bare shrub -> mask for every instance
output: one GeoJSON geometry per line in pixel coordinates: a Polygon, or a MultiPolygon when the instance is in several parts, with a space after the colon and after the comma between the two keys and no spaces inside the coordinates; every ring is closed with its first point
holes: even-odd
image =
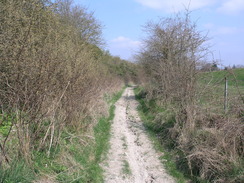
{"type": "Polygon", "coordinates": [[[0,126],[4,126],[7,132],[5,136],[0,135],[1,153],[7,163],[14,156],[19,155],[23,157],[30,163],[32,150],[40,150],[45,151],[49,154],[52,148],[59,144],[60,137],[64,128],[68,128],[76,131],[89,129],[94,123],[95,115],[105,110],[100,106],[100,111],[98,105],[105,105],[102,101],[104,93],[116,90],[123,84],[122,78],[115,73],[109,73],[109,67],[105,63],[104,53],[98,46],[102,45],[101,30],[101,26],[91,13],[88,12],[85,8],[76,6],[74,8],[69,0],[60,1],[54,5],[51,1],[33,0],[25,1],[9,0],[11,1],[0,1],[1,15],[2,20],[0,26],[0,52],[1,56],[0,63],[0,107],[1,111],[0,126]],[[17,138],[14,151],[11,149],[17,138]]]}
{"type": "Polygon", "coordinates": [[[173,18],[162,19],[157,23],[150,22],[144,27],[149,34],[149,38],[144,41],[144,50],[142,51],[140,60],[145,67],[147,72],[150,76],[151,85],[154,89],[154,96],[163,96],[164,99],[182,102],[186,103],[194,98],[196,77],[196,63],[202,59],[206,52],[205,52],[207,48],[202,45],[206,40],[196,29],[196,24],[190,22],[189,14],[187,13],[183,19],[179,14],[173,18]]]}
{"type": "MultiPolygon", "coordinates": [[[[202,63],[208,53],[207,37],[201,35],[197,28],[196,24],[191,21],[189,11],[183,16],[179,14],[173,17],[162,19],[157,23],[150,22],[145,26],[145,30],[150,34],[144,41],[144,46],[138,57],[147,77],[146,85],[147,98],[155,100],[157,104],[164,108],[166,112],[158,113],[154,121],[162,127],[166,123],[174,123],[166,132],[167,139],[173,140],[175,145],[186,157],[190,171],[192,175],[201,177],[214,182],[240,182],[243,176],[235,170],[241,170],[243,159],[243,135],[244,128],[242,123],[243,121],[238,112],[224,114],[223,105],[223,87],[217,82],[213,83],[211,79],[204,79],[204,73],[198,73],[199,63],[202,63]],[[169,115],[174,114],[174,120],[169,121],[169,115]],[[168,111],[168,115],[164,114],[168,111]]],[[[231,108],[242,108],[243,104],[240,99],[241,95],[239,94],[231,98],[229,100],[233,99],[231,108]],[[240,100],[236,100],[236,96],[240,100]]]]}

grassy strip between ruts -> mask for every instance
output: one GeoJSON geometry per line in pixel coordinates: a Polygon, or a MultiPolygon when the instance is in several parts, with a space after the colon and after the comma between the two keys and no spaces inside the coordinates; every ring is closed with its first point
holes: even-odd
{"type": "MultiPolygon", "coordinates": [[[[188,181],[186,180],[189,180],[187,176],[185,176],[183,172],[181,172],[177,166],[177,165],[174,160],[174,155],[179,156],[174,153],[176,152],[165,150],[169,148],[168,147],[166,148],[163,144],[162,140],[160,138],[160,134],[164,129],[156,127],[154,122],[153,124],[154,116],[154,114],[163,110],[163,109],[158,108],[154,101],[146,101],[145,97],[143,93],[143,89],[139,87],[138,87],[134,89],[134,90],[136,97],[136,99],[139,103],[138,109],[139,113],[140,116],[152,142],[154,146],[157,151],[163,152],[163,154],[160,158],[160,159],[163,163],[168,173],[173,177],[174,177],[177,183],[183,183],[188,181]]],[[[168,127],[172,125],[173,121],[169,121],[167,125],[168,127]]]]}

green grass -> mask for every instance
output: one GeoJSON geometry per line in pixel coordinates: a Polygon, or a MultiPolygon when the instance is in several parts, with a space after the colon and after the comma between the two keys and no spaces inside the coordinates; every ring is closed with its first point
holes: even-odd
{"type": "Polygon", "coordinates": [[[155,101],[147,101],[145,97],[145,93],[143,88],[139,87],[134,89],[137,101],[139,102],[138,110],[139,114],[148,133],[150,138],[153,143],[156,150],[164,153],[160,158],[164,165],[167,171],[171,176],[175,178],[176,182],[180,183],[189,182],[190,180],[195,183],[208,183],[208,181],[204,180],[198,176],[195,176],[198,172],[193,172],[194,176],[191,176],[191,174],[185,154],[177,148],[177,143],[170,137],[169,133],[169,129],[173,127],[175,123],[175,114],[168,110],[158,106],[155,101]],[[161,115],[160,121],[157,121],[156,115],[161,115]]]}
{"type": "Polygon", "coordinates": [[[122,173],[125,175],[131,175],[132,174],[128,161],[124,160],[121,162],[123,163],[122,167],[123,165],[122,169],[122,173]]]}
{"type": "Polygon", "coordinates": [[[70,155],[72,155],[77,163],[79,164],[81,168],[77,168],[77,171],[73,171],[72,173],[69,173],[68,168],[70,168],[61,166],[59,167],[65,171],[59,173],[57,179],[60,182],[69,182],[80,183],[87,182],[98,183],[103,182],[103,174],[102,176],[103,170],[99,164],[106,158],[106,153],[108,152],[109,148],[110,131],[111,125],[111,121],[114,117],[115,106],[115,102],[120,98],[125,88],[124,87],[121,91],[115,94],[111,97],[107,96],[109,104],[110,104],[109,115],[108,117],[102,117],[94,128],[94,141],[88,140],[89,145],[85,146],[80,145],[78,140],[67,146],[69,146],[68,150],[70,155]]]}
{"type": "MultiPolygon", "coordinates": [[[[29,183],[36,179],[41,179],[47,175],[55,178],[57,182],[66,183],[80,183],[87,182],[98,183],[103,182],[103,171],[100,164],[106,157],[106,154],[109,149],[109,145],[111,122],[114,117],[115,107],[115,103],[121,96],[124,91],[125,86],[121,91],[111,96],[107,96],[110,107],[109,110],[109,116],[100,118],[93,129],[93,134],[88,134],[82,131],[80,132],[76,132],[67,129],[62,133],[60,145],[52,149],[49,157],[45,151],[33,151],[32,156],[33,164],[28,165],[23,161],[12,160],[10,165],[7,167],[0,166],[0,183],[11,183],[22,182],[29,183]]],[[[2,123],[0,130],[1,135],[5,135],[9,128],[9,123],[2,123]]],[[[0,118],[2,120],[4,116],[0,118]]]]}
{"type": "Polygon", "coordinates": [[[124,136],[120,139],[124,142],[123,143],[122,145],[124,149],[127,149],[128,146],[126,142],[126,137],[124,136]]]}
{"type": "Polygon", "coordinates": [[[105,99],[109,104],[114,105],[115,104],[117,100],[119,100],[123,93],[126,87],[127,86],[123,87],[121,91],[118,92],[113,94],[114,95],[107,95],[106,93],[105,98],[105,99]]]}
{"type": "Polygon", "coordinates": [[[14,159],[16,160],[12,160],[12,161],[8,168],[2,168],[4,167],[0,166],[0,183],[18,183],[16,182],[30,183],[34,180],[35,176],[35,174],[32,168],[31,168],[22,160],[14,159]]]}
{"type": "Polygon", "coordinates": [[[179,183],[183,183],[189,181],[189,168],[188,170],[186,159],[183,154],[179,151],[175,149],[176,145],[174,141],[167,136],[169,128],[173,127],[175,122],[174,115],[165,109],[161,108],[157,105],[155,101],[146,101],[145,94],[143,88],[138,87],[134,90],[136,98],[139,103],[138,110],[139,114],[148,133],[150,138],[153,143],[156,150],[164,153],[160,158],[169,174],[179,183]],[[165,122],[159,125],[155,121],[155,116],[160,113],[165,115],[165,122]]]}
{"type": "Polygon", "coordinates": [[[211,72],[200,73],[199,75],[198,82],[199,87],[198,89],[198,93],[200,93],[199,103],[197,103],[203,107],[210,108],[211,106],[211,111],[219,114],[221,113],[225,113],[224,108],[224,102],[225,80],[225,76],[228,80],[228,111],[232,111],[232,107],[234,111],[237,104],[238,105],[243,105],[244,97],[244,68],[240,68],[242,69],[226,70],[211,72]]]}
{"type": "Polygon", "coordinates": [[[242,68],[239,69],[227,70],[216,71],[212,72],[205,72],[200,74],[199,76],[200,81],[205,81],[207,82],[212,81],[212,83],[217,84],[224,84],[224,78],[226,77],[228,80],[228,84],[231,86],[235,86],[236,84],[240,86],[244,86],[244,69],[242,68]]]}
{"type": "Polygon", "coordinates": [[[7,113],[3,114],[0,113],[0,136],[6,137],[7,136],[12,125],[12,121],[16,120],[16,119],[15,115],[8,115],[7,113]]]}
{"type": "MultiPolygon", "coordinates": [[[[165,106],[165,108],[162,106],[158,106],[156,100],[146,100],[146,94],[143,88],[138,87],[134,89],[136,96],[136,98],[139,102],[138,110],[142,120],[156,149],[162,151],[164,155],[160,157],[164,163],[167,170],[172,176],[176,178],[177,182],[187,182],[190,180],[195,183],[205,183],[209,181],[204,180],[198,176],[199,174],[198,169],[194,169],[192,176],[189,169],[187,161],[186,156],[178,147],[177,142],[170,135],[169,129],[173,127],[175,123],[175,114],[170,110],[170,106],[165,106]]],[[[233,112],[235,105],[243,105],[241,98],[240,93],[244,94],[244,69],[233,69],[236,79],[234,77],[229,71],[220,71],[205,73],[201,73],[197,84],[204,86],[205,84],[209,84],[207,90],[203,92],[199,91],[203,95],[199,95],[199,101],[198,105],[204,108],[211,109],[211,113],[226,115],[224,112],[224,77],[227,77],[229,85],[228,90],[228,111],[233,112]]],[[[240,175],[240,168],[237,167],[233,172],[226,173],[229,175],[233,174],[233,176],[240,175]]]]}
{"type": "MultiPolygon", "coordinates": [[[[9,183],[24,182],[28,183],[33,181],[35,177],[35,173],[32,167],[26,163],[23,159],[19,157],[17,159],[17,155],[16,154],[11,157],[15,159],[7,158],[10,160],[10,164],[4,164],[7,162],[1,162],[2,159],[3,161],[3,156],[0,162],[0,183],[9,183]]],[[[0,113],[0,140],[5,139],[8,135],[11,128],[12,124],[16,119],[16,115],[4,113],[5,114],[0,113]]],[[[10,142],[14,145],[15,145],[14,140],[10,142]]],[[[7,151],[7,149],[5,146],[5,151],[7,151]]]]}

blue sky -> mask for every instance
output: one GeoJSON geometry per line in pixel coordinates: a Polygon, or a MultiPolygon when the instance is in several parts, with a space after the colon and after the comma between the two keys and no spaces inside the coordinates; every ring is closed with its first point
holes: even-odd
{"type": "MultiPolygon", "coordinates": [[[[103,34],[106,44],[105,49],[109,50],[112,55],[119,56],[124,59],[132,60],[133,56],[140,48],[142,40],[146,35],[143,31],[143,27],[148,21],[152,20],[157,22],[160,17],[168,17],[177,12],[184,10],[186,5],[187,7],[190,1],[190,0],[74,0],[75,4],[78,4],[87,7],[89,11],[94,11],[95,17],[104,25],[103,34]]],[[[214,59],[222,59],[221,63],[226,66],[236,64],[244,65],[244,0],[191,0],[190,7],[191,12],[192,20],[197,21],[198,29],[209,36],[212,39],[208,42],[212,45],[211,50],[213,51],[214,59]]]]}

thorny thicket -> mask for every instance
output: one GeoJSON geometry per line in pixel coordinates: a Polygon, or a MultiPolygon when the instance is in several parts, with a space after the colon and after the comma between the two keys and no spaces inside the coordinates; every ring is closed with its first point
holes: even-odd
{"type": "MultiPolygon", "coordinates": [[[[114,66],[113,59],[117,60],[117,64],[124,64],[126,68],[130,63],[113,57],[103,51],[99,48],[103,43],[101,33],[101,25],[87,9],[79,6],[73,6],[70,0],[61,0],[53,4],[50,0],[2,0],[0,3],[0,15],[1,19],[0,28],[0,53],[1,57],[0,62],[0,126],[3,131],[0,135],[0,165],[4,162],[10,162],[14,157],[19,156],[24,157],[26,161],[31,161],[31,150],[47,151],[49,155],[51,149],[59,144],[60,137],[64,128],[68,128],[73,130],[88,129],[93,125],[92,120],[96,114],[107,112],[103,102],[103,95],[107,92],[111,92],[119,89],[124,82],[123,78],[128,72],[122,74],[118,71],[112,69],[114,66]],[[89,123],[81,122],[88,117],[92,118],[89,123]]],[[[126,80],[130,80],[128,75],[126,80]]]]}
{"type": "Polygon", "coordinates": [[[168,123],[172,123],[172,117],[174,122],[171,128],[164,130],[164,136],[173,141],[173,146],[180,150],[184,156],[179,158],[179,162],[184,162],[185,156],[189,172],[193,176],[198,176],[216,182],[240,182],[242,178],[241,168],[243,165],[243,140],[244,136],[243,115],[243,103],[240,95],[234,95],[231,108],[227,114],[224,114],[222,107],[219,103],[222,98],[223,91],[220,95],[215,88],[221,87],[213,85],[210,79],[207,83],[203,82],[204,73],[199,74],[198,69],[198,64],[206,59],[209,52],[209,46],[206,44],[208,39],[199,32],[195,23],[191,21],[189,11],[183,16],[180,14],[170,18],[161,19],[158,23],[149,22],[145,27],[145,31],[149,34],[148,38],[144,40],[144,47],[138,57],[139,61],[143,65],[147,80],[146,84],[147,98],[155,100],[165,111],[157,114],[154,121],[157,126],[161,127],[168,123]]]}

